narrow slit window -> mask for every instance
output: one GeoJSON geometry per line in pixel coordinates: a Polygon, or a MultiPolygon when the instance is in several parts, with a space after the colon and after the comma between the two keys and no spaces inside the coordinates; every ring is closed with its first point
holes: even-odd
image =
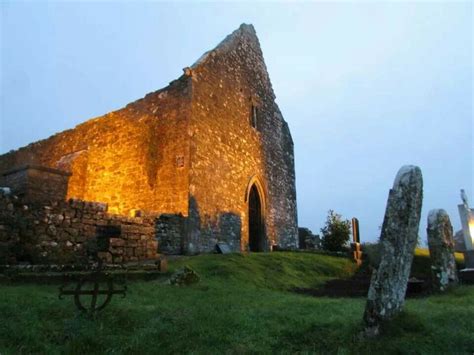
{"type": "Polygon", "coordinates": [[[250,122],[252,127],[256,129],[258,129],[258,116],[259,114],[257,106],[253,105],[252,104],[251,111],[251,115],[250,122]]]}

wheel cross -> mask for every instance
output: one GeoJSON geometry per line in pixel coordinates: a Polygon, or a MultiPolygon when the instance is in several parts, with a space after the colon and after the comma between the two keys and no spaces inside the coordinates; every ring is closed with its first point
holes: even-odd
{"type": "Polygon", "coordinates": [[[115,237],[120,237],[121,233],[121,225],[97,225],[97,233],[95,241],[95,246],[88,251],[88,257],[96,262],[95,267],[93,272],[85,276],[79,280],[75,288],[65,288],[70,283],[67,282],[59,288],[59,298],[61,299],[65,296],[74,296],[74,301],[76,306],[79,310],[92,313],[104,309],[110,302],[113,295],[121,295],[125,298],[127,289],[126,286],[119,288],[115,288],[112,277],[103,271],[103,265],[104,261],[99,256],[99,252],[108,252],[110,244],[110,238],[115,237]],[[86,301],[87,297],[91,299],[86,301]]]}
{"type": "Polygon", "coordinates": [[[75,288],[70,288],[66,289],[67,284],[61,286],[59,290],[59,298],[63,300],[63,296],[74,296],[74,303],[79,310],[92,313],[104,309],[110,302],[113,295],[119,295],[126,296],[127,287],[118,288],[114,287],[114,282],[110,276],[102,272],[102,263],[99,263],[99,266],[97,270],[79,280],[75,288]]]}

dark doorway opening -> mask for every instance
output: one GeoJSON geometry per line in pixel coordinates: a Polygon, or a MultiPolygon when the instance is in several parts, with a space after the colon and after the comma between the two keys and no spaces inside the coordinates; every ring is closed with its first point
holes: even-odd
{"type": "Polygon", "coordinates": [[[258,190],[254,184],[251,188],[248,199],[249,203],[249,247],[250,251],[255,252],[260,252],[264,251],[265,240],[264,231],[261,200],[258,190]]]}

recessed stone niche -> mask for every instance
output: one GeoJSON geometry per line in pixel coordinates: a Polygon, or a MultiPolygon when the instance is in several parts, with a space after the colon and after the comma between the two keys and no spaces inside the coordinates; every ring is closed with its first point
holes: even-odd
{"type": "Polygon", "coordinates": [[[68,183],[71,173],[65,171],[37,165],[28,165],[13,169],[3,173],[0,186],[5,186],[11,188],[13,194],[23,197],[26,201],[33,202],[54,201],[65,200],[68,188],[68,183]]]}

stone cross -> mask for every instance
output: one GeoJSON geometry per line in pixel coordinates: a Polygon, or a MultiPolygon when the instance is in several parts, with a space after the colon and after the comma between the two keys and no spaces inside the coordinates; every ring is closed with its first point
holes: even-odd
{"type": "Polygon", "coordinates": [[[465,207],[468,208],[469,208],[468,199],[467,194],[466,194],[464,189],[461,189],[461,198],[465,207]]]}
{"type": "Polygon", "coordinates": [[[474,250],[473,239],[474,235],[471,235],[471,229],[474,224],[474,210],[469,207],[467,197],[464,191],[465,190],[461,190],[461,195],[463,203],[458,205],[458,209],[461,221],[462,229],[465,243],[466,251],[474,250]]]}
{"type": "Polygon", "coordinates": [[[381,261],[379,267],[372,275],[364,316],[364,321],[366,325],[365,336],[377,336],[380,331],[380,325],[401,311],[404,303],[406,290],[414,253],[417,242],[422,202],[423,188],[422,174],[420,168],[413,166],[403,166],[399,171],[396,177],[392,188],[389,193],[380,239],[381,249],[381,261]]]}
{"type": "Polygon", "coordinates": [[[460,215],[462,227],[462,232],[465,248],[464,252],[464,257],[465,269],[460,270],[460,278],[462,282],[474,283],[474,209],[469,208],[467,196],[464,190],[461,190],[461,198],[463,203],[458,205],[458,210],[460,215]]]}
{"type": "Polygon", "coordinates": [[[356,243],[360,243],[359,227],[359,223],[358,219],[354,217],[353,219],[352,217],[352,226],[353,242],[356,243]]]}
{"type": "Polygon", "coordinates": [[[351,246],[353,254],[354,261],[360,266],[362,263],[362,253],[360,244],[359,223],[358,219],[354,217],[353,219],[352,217],[352,225],[353,243],[351,243],[351,246]]]}
{"type": "Polygon", "coordinates": [[[436,291],[444,291],[450,286],[457,284],[458,280],[454,252],[453,228],[451,224],[450,219],[446,211],[442,209],[434,209],[429,212],[427,229],[429,252],[430,252],[433,287],[436,291]]]}
{"type": "Polygon", "coordinates": [[[469,208],[467,197],[464,191],[465,190],[461,190],[461,196],[463,203],[458,205],[458,209],[461,221],[462,229],[464,240],[465,249],[464,253],[465,265],[467,269],[474,269],[474,209],[469,208]]]}

